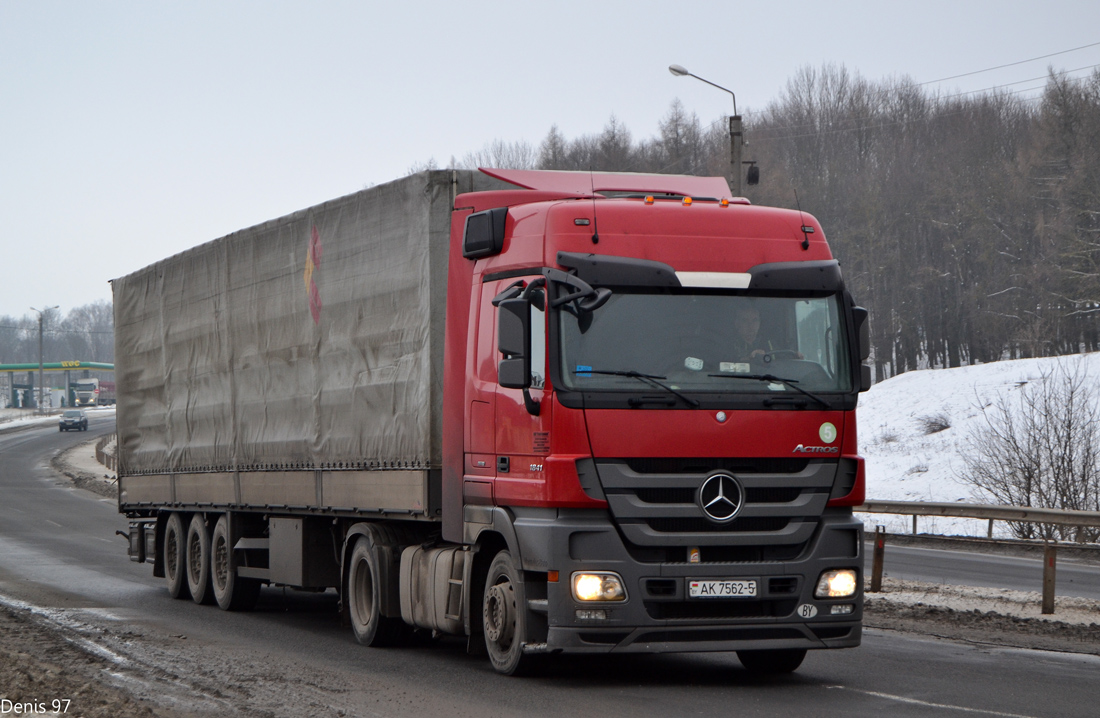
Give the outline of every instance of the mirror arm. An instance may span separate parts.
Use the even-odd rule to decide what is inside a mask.
[[[528,413],[533,416],[540,416],[540,404],[531,397],[529,388],[524,388],[522,391],[525,407]]]

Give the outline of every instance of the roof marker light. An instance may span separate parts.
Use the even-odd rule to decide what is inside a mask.
[[[650,205],[654,204],[654,196],[650,195],[649,195],[644,198],[644,200],[645,204]]]
[[[573,221],[576,226],[587,226],[590,224],[590,220],[586,218],[578,218]]]
[[[721,207],[727,207],[731,204],[728,198],[722,198],[719,203]]]
[[[693,203],[691,202],[693,201],[691,197],[685,196],[684,198],[683,196],[682,204],[685,206],[689,206]]]

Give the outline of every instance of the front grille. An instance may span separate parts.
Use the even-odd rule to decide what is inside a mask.
[[[668,631],[651,631],[639,635],[631,644],[713,641],[750,641],[794,639],[806,639],[805,635],[797,628],[785,627],[760,626],[758,627],[742,627],[718,629],[709,629],[704,632],[696,630]]]
[[[726,619],[775,617],[789,616],[794,610],[797,602],[793,600],[753,600],[731,601],[709,599],[693,601],[671,602],[643,602],[647,612],[651,618],[659,620]]]
[[[798,458],[734,458],[714,457],[712,458],[631,458],[622,460],[636,473],[643,474],[708,474],[716,470],[720,470],[736,474],[794,474],[802,472],[810,462],[810,459]]]
[[[639,488],[635,492],[639,499],[645,503],[664,504],[691,503],[695,501],[696,489],[686,488]],[[763,487],[759,488],[745,489],[745,501],[750,504],[761,503],[789,503],[798,499],[803,490],[796,487]]]
[[[688,547],[699,548],[703,562],[783,560],[797,557],[812,537],[826,505],[837,473],[837,460],[819,459],[632,458],[597,461],[596,469],[612,515],[633,553],[640,550],[656,557],[665,555],[684,562]],[[735,476],[744,491],[738,517],[727,523],[719,523],[708,518],[697,502],[697,494],[704,481],[718,469]]]
[[[771,532],[780,531],[788,525],[788,520],[784,518],[740,518],[728,524],[716,524],[704,518],[646,518],[643,522],[655,531],[662,533],[706,533],[717,532],[728,533]]]

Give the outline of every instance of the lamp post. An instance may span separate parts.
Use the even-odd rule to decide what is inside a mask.
[[[729,93],[733,100],[733,114],[729,119],[730,144],[731,150],[731,177],[733,184],[732,190],[734,196],[741,196],[742,192],[741,169],[741,156],[743,140],[742,129],[742,117],[737,113],[735,92],[696,75],[679,65],[673,64],[669,66],[669,71],[676,76],[690,76],[712,86]]]
[[[31,306],[31,310],[38,313],[38,317],[39,339],[38,343],[39,347],[39,363],[38,386],[39,391],[38,408],[38,413],[43,413],[42,401],[44,397],[43,370],[43,324],[45,311],[60,308],[57,305],[40,310]]]

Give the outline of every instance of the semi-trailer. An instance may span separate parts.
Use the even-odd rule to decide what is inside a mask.
[[[863,526],[851,513],[864,497],[864,472],[855,437],[858,394],[869,387],[867,312],[854,303],[817,220],[801,211],[753,206],[716,177],[485,169],[430,171],[371,188],[211,241],[114,281],[120,511],[129,516],[129,558],[151,564],[172,595],[237,611],[254,607],[263,585],[334,591],[358,641],[369,646],[390,645],[414,628],[468,638],[471,652],[487,652],[495,670],[508,675],[529,667],[532,654],[733,651],[753,671],[794,671],[809,649],[854,647],[861,643]]]

